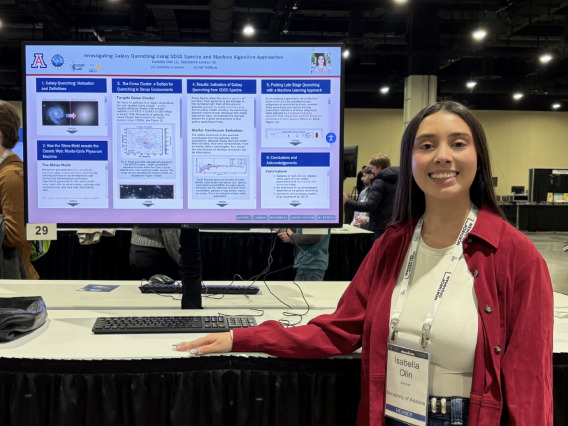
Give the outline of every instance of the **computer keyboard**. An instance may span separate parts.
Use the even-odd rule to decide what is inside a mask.
[[[259,291],[259,287],[255,285],[231,284],[233,285],[217,284],[204,284],[201,289],[201,293],[214,295],[223,294],[257,294]],[[182,293],[182,284],[178,283],[167,284],[159,283],[147,283],[139,286],[141,293]]]
[[[111,334],[160,333],[201,333],[222,332],[237,328],[245,328],[255,326],[256,322],[255,318],[251,316],[220,316],[150,316],[128,317],[98,317],[92,329],[93,334]]]

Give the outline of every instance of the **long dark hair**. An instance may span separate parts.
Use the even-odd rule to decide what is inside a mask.
[[[490,159],[485,133],[480,123],[469,108],[455,101],[444,100],[435,103],[421,110],[410,122],[404,132],[401,140],[399,177],[395,195],[393,214],[393,221],[398,222],[406,221],[423,214],[425,210],[425,196],[414,180],[412,172],[412,153],[416,134],[421,123],[426,117],[440,111],[446,111],[460,117],[470,128],[476,149],[478,169],[470,190],[470,199],[478,208],[483,204],[500,216],[505,219],[504,215],[497,203],[493,186]]]
[[[327,63],[326,58],[324,53],[316,53],[314,54],[315,58],[315,65],[317,66],[319,65],[318,61],[320,56],[323,57],[324,61],[323,65],[326,66],[327,66]]]

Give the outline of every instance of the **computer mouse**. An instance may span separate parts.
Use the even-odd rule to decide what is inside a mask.
[[[168,276],[163,274],[156,274],[152,276],[151,276],[149,280],[150,283],[155,284],[171,284],[175,282],[175,280]]]

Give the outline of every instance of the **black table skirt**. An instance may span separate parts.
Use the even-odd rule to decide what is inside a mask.
[[[563,426],[568,425],[568,353],[556,353],[553,357],[553,386],[554,408],[554,426]]]
[[[238,275],[245,281],[257,276],[269,280],[293,280],[296,271],[292,268],[293,260],[293,246],[281,242],[274,234],[264,233],[225,233],[201,232],[203,280],[233,280]],[[42,279],[97,280],[136,280],[129,266],[130,231],[117,231],[115,237],[102,237],[98,244],[81,246],[74,231],[59,231],[57,240],[53,241],[47,254],[33,263]],[[330,262],[325,277],[326,281],[350,281],[373,244],[373,234],[334,234],[330,240]]]
[[[0,426],[184,426],[273,425],[278,426],[303,425],[346,426],[355,425],[357,406],[360,395],[360,359],[295,360],[275,358],[248,358],[222,356],[217,357],[159,360],[94,361],[32,360],[0,358]],[[554,354],[554,426],[566,426],[568,420],[568,353]]]
[[[568,204],[545,204],[523,203],[515,204],[509,203],[499,204],[506,215],[509,222],[522,231],[535,232],[568,232]]]
[[[355,424],[359,392],[360,360],[318,360],[302,361],[255,358],[216,357],[167,360],[135,361],[60,361],[1,359],[0,384],[0,424],[6,426],[200,426],[308,425],[346,426]]]

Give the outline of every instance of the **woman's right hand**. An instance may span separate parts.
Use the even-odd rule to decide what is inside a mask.
[[[201,338],[192,341],[179,343],[174,346],[173,351],[189,352],[194,355],[204,355],[214,353],[222,353],[231,352],[233,344],[232,337],[230,332],[224,332],[220,333],[213,333]]]

